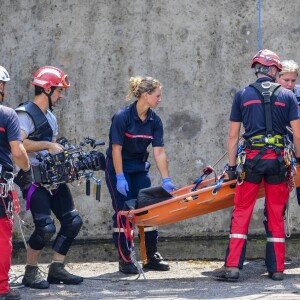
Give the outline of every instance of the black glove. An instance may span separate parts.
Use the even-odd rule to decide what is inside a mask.
[[[296,157],[296,161],[299,165],[300,163],[300,157]]]
[[[22,192],[28,190],[33,182],[33,178],[31,170],[31,168],[27,171],[23,171],[21,168],[17,175],[14,179],[14,183],[16,183],[20,188]]]
[[[236,170],[237,166],[229,166],[228,169],[228,173],[227,171],[228,175],[228,179],[230,180],[233,180],[237,178]]]

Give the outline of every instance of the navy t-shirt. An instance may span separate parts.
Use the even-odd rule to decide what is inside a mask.
[[[295,85],[295,86],[293,91],[297,99],[299,107],[300,109],[300,85]]]
[[[16,141],[22,141],[22,139],[19,122],[16,112],[13,109],[0,105],[0,164],[10,171],[14,170],[13,169],[13,165],[10,145],[9,142]]]
[[[254,88],[249,85],[235,94],[231,110],[230,121],[235,122],[242,122],[245,129],[243,136],[246,139],[265,132],[266,131],[265,112],[264,104],[262,96],[259,96],[259,92]],[[298,106],[297,100],[293,92],[284,88],[279,94],[274,103],[271,104],[272,122],[273,131],[281,135],[285,135],[287,132],[286,126],[291,121],[299,119]],[[270,81],[270,78],[259,78],[256,82]]]
[[[122,146],[122,157],[123,161],[137,160],[141,160],[144,156],[148,146],[152,144],[153,147],[164,147],[163,134],[163,126],[160,117],[151,109],[148,110],[146,119],[143,122],[139,117],[136,108],[137,100],[134,103],[122,108],[113,116],[109,136],[109,146],[106,152],[108,157],[112,158],[112,144],[117,144]]]

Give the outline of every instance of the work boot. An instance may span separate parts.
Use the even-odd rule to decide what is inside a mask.
[[[226,266],[224,265],[221,267],[213,270],[212,273],[214,277],[218,277],[220,278],[224,276],[225,276],[226,270]]]
[[[0,294],[0,300],[21,300],[21,296],[19,291],[15,289],[11,289],[5,294]]]
[[[269,278],[275,281],[282,281],[284,279],[284,275],[283,272],[269,272]]]
[[[42,272],[39,268],[38,266],[26,265],[25,269],[25,273],[22,282],[23,285],[34,289],[45,289],[49,288],[49,282],[43,279]]]
[[[228,267],[222,266],[221,268],[217,269],[216,269],[212,272],[214,277],[218,278],[219,279],[223,279],[233,281],[235,281],[239,279],[239,268],[237,267]]]
[[[127,262],[129,263],[125,262],[122,258],[119,258],[119,271],[126,274],[139,274],[139,272],[136,266],[135,266],[133,262]]]
[[[152,256],[148,256],[147,259],[147,263],[143,265],[143,268],[148,269],[160,271],[169,271],[170,269],[169,265],[165,260],[164,262],[163,258],[159,252],[155,252]]]
[[[60,262],[52,262],[50,266],[47,279],[50,284],[57,284],[61,283],[65,284],[76,285],[82,282],[83,282],[83,278],[79,276],[75,275],[72,274],[65,270],[65,266],[64,263]]]

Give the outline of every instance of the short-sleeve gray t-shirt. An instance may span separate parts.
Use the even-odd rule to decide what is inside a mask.
[[[20,124],[20,129],[24,131],[28,137],[35,129],[34,124],[32,119],[28,114],[28,113],[21,111],[17,111],[18,116]],[[53,113],[49,110],[47,110],[45,114],[46,117],[53,131],[53,137],[56,137],[58,134],[58,127],[57,120]],[[48,153],[48,151],[47,150],[43,150],[41,151],[30,153],[28,153],[29,160],[31,165],[35,165],[39,163],[39,162],[36,158],[37,154],[44,155]]]

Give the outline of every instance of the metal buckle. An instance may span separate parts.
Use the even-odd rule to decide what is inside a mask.
[[[269,89],[271,86],[271,82],[269,81],[265,81],[261,83],[261,86],[265,89]]]

